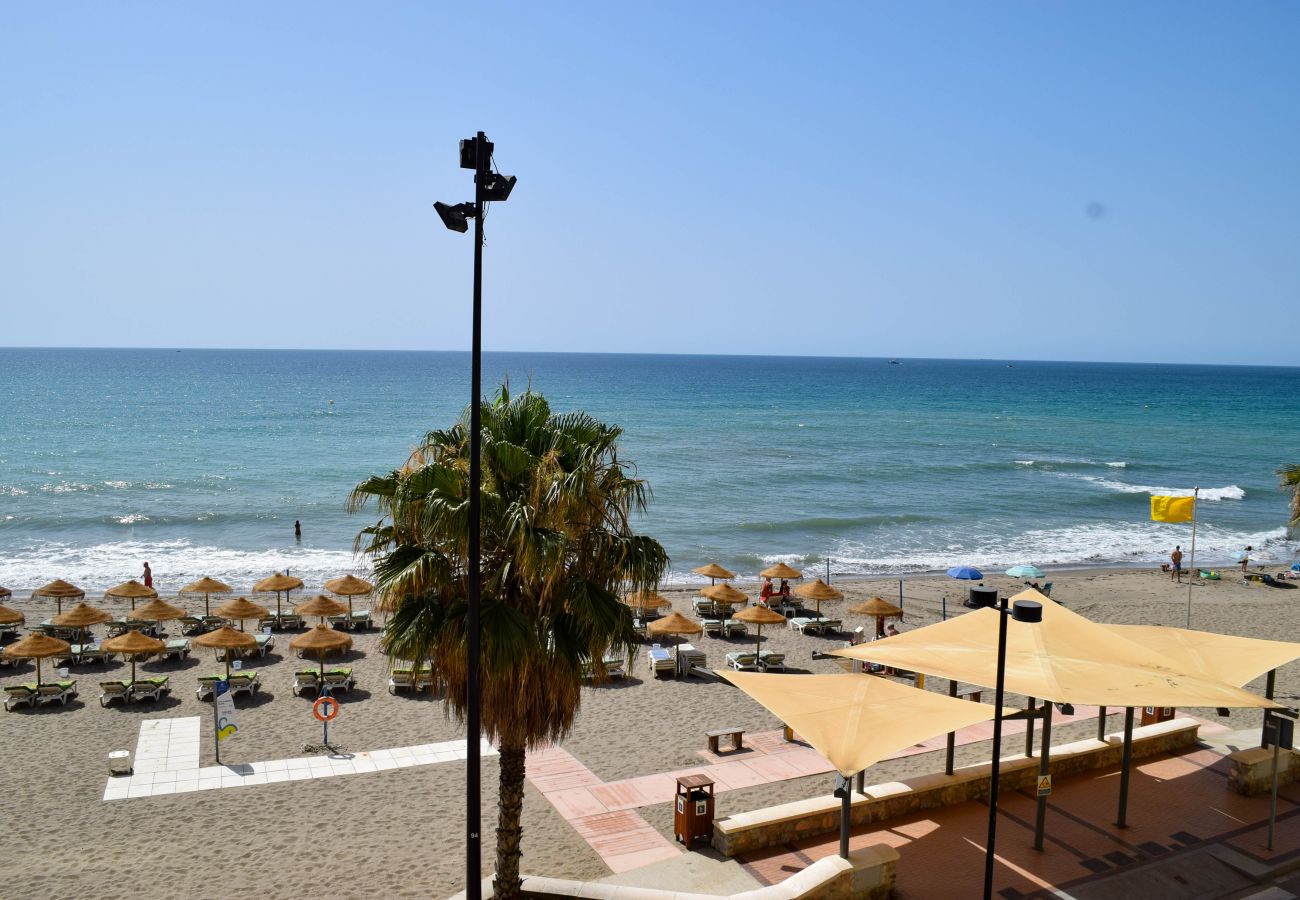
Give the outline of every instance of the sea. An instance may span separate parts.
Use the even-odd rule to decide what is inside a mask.
[[[581,409],[624,429],[620,451],[653,490],[651,509],[635,526],[660,540],[672,558],[668,582],[692,582],[691,568],[713,561],[748,577],[775,560],[834,577],[942,572],[960,564],[995,572],[1020,563],[1052,568],[1157,565],[1177,544],[1190,551],[1192,526],[1150,522],[1148,495],[1199,492],[1195,564],[1226,567],[1249,544],[1253,558],[1289,563],[1298,550],[1285,531],[1289,497],[1278,487],[1277,467],[1300,462],[1300,368],[967,360],[511,353],[484,354],[485,392],[506,380],[516,392],[532,386],[558,411]],[[61,577],[94,592],[139,575],[146,560],[164,593],[206,574],[243,588],[274,571],[288,570],[313,585],[344,572],[367,573],[367,562],[352,551],[356,534],[379,517],[373,508],[349,515],[345,496],[363,478],[399,467],[426,431],[453,423],[469,401],[468,353],[153,349],[1,349],[0,359],[0,584],[20,592]]]

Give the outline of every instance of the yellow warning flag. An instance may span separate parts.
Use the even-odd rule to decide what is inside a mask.
[[[1180,497],[1151,495],[1151,517],[1153,521],[1170,522],[1183,522],[1192,521],[1194,516],[1194,497]]]

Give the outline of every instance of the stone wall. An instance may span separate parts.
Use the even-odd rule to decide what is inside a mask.
[[[1232,766],[1228,785],[1239,794],[1250,796],[1271,791],[1274,749],[1257,747],[1232,753],[1229,757]],[[1280,750],[1278,785],[1300,781],[1300,755],[1291,750]]]
[[[838,831],[842,801],[827,796],[736,814],[714,821],[713,847],[728,857]],[[890,819],[921,810],[987,798],[992,767],[990,762],[956,769],[953,775],[929,774],[902,781],[868,786],[865,794],[855,795],[851,805],[851,821],[855,826]],[[1055,778],[1119,764],[1122,757],[1122,733],[1107,735],[1106,741],[1088,740],[1052,747],[1050,770]],[[1133,729],[1133,758],[1137,759],[1183,748],[1196,743],[1199,725],[1196,719],[1183,717]],[[999,790],[1015,790],[1033,787],[1041,760],[1019,755],[1002,759]]]

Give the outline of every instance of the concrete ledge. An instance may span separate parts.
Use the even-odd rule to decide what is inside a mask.
[[[895,885],[898,853],[886,844],[878,844],[851,853],[848,861],[836,856],[824,858],[778,884],[727,896],[646,888],[534,876],[523,876],[521,896],[528,898],[588,898],[592,900],[728,900],[810,900],[849,900],[855,898],[882,900],[891,896]],[[482,881],[482,896],[492,896],[492,877]],[[452,896],[451,900],[464,900],[464,891]]]
[[[1229,786],[1240,795],[1251,796],[1270,791],[1273,768],[1273,749],[1256,747],[1231,753],[1228,758],[1231,762],[1231,771],[1229,777]],[[1300,755],[1291,750],[1280,750],[1278,785],[1284,785],[1300,780]]]
[[[713,847],[728,857],[838,831],[841,811],[840,800],[826,796],[731,815],[714,821]],[[851,804],[851,822],[855,826],[902,816],[916,811],[987,798],[992,767],[991,762],[958,768],[951,777],[942,773],[922,775],[904,781],[870,785],[863,794],[856,795]],[[1106,741],[1084,740],[1052,747],[1050,769],[1054,777],[1062,777],[1117,764],[1121,761],[1123,737],[1121,733],[1107,736]],[[1143,758],[1196,744],[1199,723],[1195,719],[1183,717],[1133,729],[1133,758]],[[1003,756],[1000,777],[1001,790],[1017,790],[1033,787],[1040,763],[1038,757]]]

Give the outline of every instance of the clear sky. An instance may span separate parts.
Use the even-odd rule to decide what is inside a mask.
[[[976,357],[1300,364],[1300,52],[1300,3],[1245,3],[522,3],[11,3],[0,6],[0,345],[467,349],[473,241],[443,229],[430,204],[472,198],[470,173],[457,167],[457,140],[481,128],[495,141],[500,170],[519,176],[518,189],[487,218],[485,346],[513,350]]]

